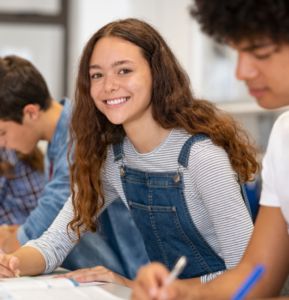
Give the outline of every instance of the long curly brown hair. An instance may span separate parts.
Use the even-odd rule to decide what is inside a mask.
[[[182,68],[164,40],[156,30],[148,24],[137,19],[130,18],[109,23],[94,34],[85,46],[79,65],[78,75],[75,92],[75,104],[70,127],[71,142],[69,150],[71,159],[70,163],[72,195],[72,200],[74,211],[74,219],[67,225],[80,236],[82,230],[96,231],[99,224],[95,222],[97,214],[103,206],[105,201],[101,185],[100,169],[107,156],[107,149],[109,145],[119,143],[126,136],[122,125],[114,125],[97,109],[90,94],[90,86],[89,65],[91,56],[95,45],[101,38],[110,36],[124,39],[140,47],[145,58],[150,65],[153,82],[151,101],[153,119],[166,129],[183,128],[191,134],[205,133],[209,136],[214,144],[223,148],[227,151],[232,167],[242,178],[244,182],[251,180],[259,170],[259,166],[256,160],[256,150],[247,133],[230,115],[216,108],[214,104],[208,101],[195,99],[190,88],[190,82],[186,73]]]

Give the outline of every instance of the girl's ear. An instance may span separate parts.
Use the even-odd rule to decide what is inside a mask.
[[[31,104],[27,104],[23,109],[23,124],[27,122],[29,123],[34,122],[38,120],[40,116],[40,107],[37,105]]]

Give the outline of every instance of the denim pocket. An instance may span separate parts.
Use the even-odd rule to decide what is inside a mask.
[[[177,258],[182,255],[186,255],[189,259],[189,265],[193,265],[194,272],[200,274],[213,272],[211,269],[203,259],[202,256],[194,244],[186,234],[181,225],[176,206],[147,206],[130,201],[129,204],[133,218],[138,228],[142,235],[151,261],[159,261],[166,265],[170,270],[173,266]],[[186,270],[184,270],[183,278],[187,278],[185,274]]]

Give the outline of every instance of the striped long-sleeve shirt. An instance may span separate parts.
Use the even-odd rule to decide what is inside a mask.
[[[185,196],[190,215],[199,231],[205,239],[220,257],[224,259],[227,269],[233,268],[240,260],[245,250],[253,230],[253,225],[250,217],[241,195],[236,174],[232,168],[228,157],[224,149],[215,145],[209,140],[194,143],[190,151],[189,164],[187,169],[182,170],[184,178]],[[163,142],[151,152],[143,154],[138,153],[126,136],[124,143],[124,164],[132,168],[138,169],[149,172],[175,172],[178,168],[178,156],[183,145],[190,136],[185,130],[172,130]],[[73,216],[72,204],[70,198],[50,228],[40,239],[32,241],[27,244],[36,248],[44,255],[46,262],[46,273],[50,272],[60,265],[73,246],[72,240],[77,238],[75,233],[71,233],[71,239],[67,236],[66,227]],[[109,147],[106,161],[102,168],[102,181],[105,199],[104,209],[117,198],[120,197],[127,204],[119,174],[119,161],[115,164],[112,147]],[[201,281],[207,282],[223,272],[219,272],[202,276]]]

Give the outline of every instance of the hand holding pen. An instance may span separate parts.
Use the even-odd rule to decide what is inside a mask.
[[[164,283],[165,286],[170,285],[182,272],[187,264],[187,260],[186,256],[181,256],[177,261],[174,266],[172,270],[169,275],[169,276]]]
[[[187,262],[187,258],[183,256],[179,258],[171,272],[164,266],[159,263],[153,263],[149,265],[142,268],[139,272],[137,277],[134,282],[132,296],[131,300],[141,300],[164,299],[179,299],[181,293],[188,285],[184,282],[180,280],[175,280],[181,273],[185,267]]]

